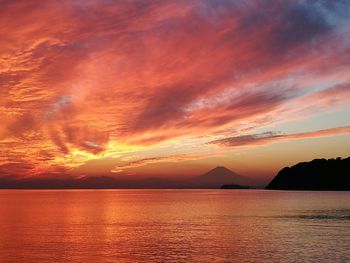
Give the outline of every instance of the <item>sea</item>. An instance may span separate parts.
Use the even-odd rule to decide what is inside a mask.
[[[350,192],[284,191],[254,190],[0,190],[0,262],[48,263],[57,262],[119,262],[123,263],[148,262],[310,262],[350,262]]]

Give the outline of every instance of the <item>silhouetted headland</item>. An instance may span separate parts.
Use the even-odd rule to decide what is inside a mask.
[[[291,167],[284,167],[268,185],[265,189],[286,190],[350,190],[350,157],[349,157],[345,159],[338,158],[336,159],[316,159],[310,162],[305,162],[299,163]]]

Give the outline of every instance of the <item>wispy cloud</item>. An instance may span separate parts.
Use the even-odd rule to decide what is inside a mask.
[[[157,157],[147,158],[141,159],[134,161],[121,165],[116,166],[113,170],[110,171],[113,173],[119,173],[124,171],[125,170],[140,167],[142,167],[149,164],[152,164],[164,162],[180,162],[190,160],[202,159],[208,156],[209,155],[199,154],[195,155],[195,154],[185,154],[181,155],[177,155],[167,156]]]
[[[238,147],[245,146],[264,145],[282,141],[311,138],[318,138],[327,136],[331,136],[343,134],[350,134],[350,126],[342,126],[344,127],[339,127],[322,130],[308,132],[289,134],[282,134],[278,132],[268,132],[257,134],[251,134],[239,136],[229,137],[212,141],[208,143],[226,147]]]

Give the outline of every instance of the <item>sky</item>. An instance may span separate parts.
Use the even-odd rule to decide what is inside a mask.
[[[0,176],[23,177],[76,177],[105,175],[119,177],[146,177],[151,176],[174,177],[198,175],[216,166],[225,166],[243,175],[266,180],[285,166],[318,158],[350,157],[350,0],[303,1],[299,0],[250,1],[232,0],[134,0],[76,0],[68,1],[0,0]]]

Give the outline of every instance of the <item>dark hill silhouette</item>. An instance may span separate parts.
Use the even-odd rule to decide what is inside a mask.
[[[291,167],[284,167],[269,184],[265,189],[288,190],[350,190],[350,157],[344,159],[339,158],[335,159],[316,159],[310,162],[305,162],[299,163]]]
[[[80,189],[112,189],[135,188],[167,188],[171,189],[182,188],[211,188],[216,189],[221,188],[222,185],[233,184],[240,184],[247,185],[250,181],[250,179],[239,175],[223,167],[217,167],[205,174],[188,179],[179,179],[147,178],[134,179],[122,178],[118,178],[106,176],[94,177],[70,178],[42,178],[20,179],[13,179],[10,177],[4,177],[0,182],[0,189]]]

